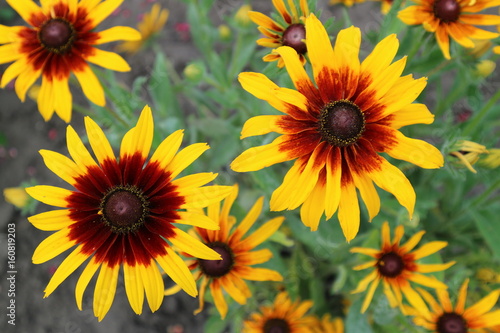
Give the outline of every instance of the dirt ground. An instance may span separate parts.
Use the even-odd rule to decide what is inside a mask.
[[[157,313],[151,314],[146,304],[142,316],[135,315],[128,303],[121,279],[112,308],[102,322],[98,323],[92,312],[93,282],[89,286],[84,297],[83,311],[77,310],[74,294],[74,287],[82,269],[78,270],[62,283],[50,297],[43,299],[43,291],[53,273],[65,255],[59,256],[45,264],[35,265],[30,260],[36,246],[50,234],[35,228],[11,205],[0,199],[0,283],[1,309],[0,332],[61,333],[100,332],[115,333],[144,332],[201,333],[207,316],[203,313],[193,317],[192,312],[197,306],[197,300],[183,293],[165,299]],[[46,123],[38,112],[35,103],[31,100],[21,103],[12,88],[0,89],[0,190],[18,185],[23,181],[33,178],[40,184],[63,186],[63,181],[51,173],[44,165],[38,151],[42,149],[54,150],[66,154],[65,141],[65,123],[56,117]],[[175,28],[176,24],[185,22],[185,5],[179,1],[165,0],[161,4],[170,10],[169,20],[160,38],[166,54],[180,73],[187,62],[199,56],[191,43],[183,39]],[[8,279],[12,274],[6,273],[8,224],[15,224],[15,326],[9,325],[7,294],[11,285]],[[150,8],[143,5],[149,1],[126,0],[118,13],[98,27],[98,31],[113,25],[124,25],[135,26],[138,15]],[[128,59],[133,69],[123,80],[130,83],[136,75],[141,74],[153,59],[153,54],[144,54]],[[218,13],[214,13],[214,20],[218,19],[219,14],[240,6],[244,1],[232,0],[217,0]],[[369,16],[371,23],[378,24],[379,16],[377,7],[364,7],[373,9],[373,13],[359,12],[352,18],[354,22],[363,22],[363,17]],[[272,6],[270,0],[250,1],[254,9],[268,14]],[[72,124],[79,134],[83,134],[81,114],[74,113]],[[332,8],[326,6],[327,0],[319,2],[318,7],[324,8],[322,17],[327,18],[332,15]],[[48,211],[47,205],[39,205],[37,212]],[[78,89],[72,89],[75,98],[79,98]],[[17,21],[3,23],[10,25],[23,23]],[[3,0],[0,5],[7,6]],[[4,64],[0,72],[6,69]]]

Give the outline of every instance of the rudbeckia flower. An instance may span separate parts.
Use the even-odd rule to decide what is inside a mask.
[[[300,11],[296,6],[293,1],[287,1],[291,10],[288,10],[283,0],[273,0],[273,3],[283,20],[283,23],[277,22],[271,18],[259,12],[251,11],[248,14],[250,18],[255,24],[259,25],[258,30],[267,37],[257,40],[257,44],[265,47],[274,48],[282,46],[288,46],[293,48],[297,53],[302,64],[306,62],[305,54],[307,53],[307,47],[304,41],[306,34],[305,26],[303,22],[305,17],[309,16],[309,10],[307,0],[300,0]],[[284,63],[279,53],[272,52],[263,57],[263,61],[269,62],[278,61],[277,66],[281,68],[284,67]]]
[[[133,54],[137,53],[153,36],[161,30],[167,21],[170,12],[166,9],[161,9],[160,3],[155,3],[152,7],[150,12],[146,13],[142,19],[138,24],[137,27],[141,35],[141,40],[126,41],[118,45],[117,48],[118,51],[127,52]]]
[[[334,5],[337,4],[342,4],[348,7],[351,7],[355,4],[362,3],[366,1],[364,0],[330,0],[330,4]]]
[[[415,308],[426,308],[422,299],[411,286],[412,282],[428,287],[438,289],[447,289],[446,285],[434,277],[430,277],[420,274],[446,270],[456,262],[451,262],[444,264],[420,264],[416,261],[439,251],[447,246],[447,242],[436,241],[425,244],[414,250],[415,246],[419,243],[425,231],[421,231],[412,236],[405,244],[399,245],[404,233],[404,227],[400,225],[396,228],[394,238],[390,241],[390,229],[387,221],[382,225],[381,245],[380,249],[364,248],[358,247],[352,248],[351,252],[367,255],[375,259],[354,267],[353,270],[361,270],[373,268],[372,272],[359,282],[358,287],[352,293],[364,292],[370,285],[361,309],[362,313],[366,311],[380,282],[383,282],[384,292],[392,307],[402,306],[402,294]]]
[[[175,178],[187,167],[209,148],[206,144],[200,143],[190,145],[178,152],[183,136],[183,131],[179,130],[167,137],[147,161],[153,138],[153,120],[150,108],[146,106],[143,110],[136,126],[126,133],[121,144],[118,160],[102,130],[88,117],[84,118],[88,139],[96,158],[97,163],[70,125],[67,130],[67,140],[70,159],[56,152],[44,150],[40,152],[48,168],[72,186],[73,190],[44,185],[27,188],[27,192],[34,198],[46,204],[63,208],[46,212],[30,217],[29,221],[40,230],[57,231],[40,243],[33,255],[33,262],[37,264],[45,262],[76,246],[56,270],[45,290],[45,297],[49,296],[69,275],[90,258],[77,283],[75,291],[77,306],[81,311],[83,294],[93,276],[100,269],[95,287],[93,307],[95,316],[102,320],[111,306],[115,295],[120,267],[123,267],[125,290],[132,309],[139,315],[142,311],[145,294],[152,312],[157,311],[164,297],[164,284],[158,265],[176,283],[191,296],[198,295],[194,278],[182,259],[176,254],[170,244],[182,251],[199,258],[214,260],[221,259],[219,254],[178,228],[175,223],[197,226],[201,228],[218,229],[217,223],[204,215],[184,211],[189,208],[201,208],[221,200],[231,192],[231,186],[202,186],[217,178],[215,173],[199,173]]]
[[[470,48],[474,48],[475,44],[472,39],[491,39],[500,35],[495,33],[475,27],[474,25],[496,25],[500,24],[500,16],[487,14],[477,14],[484,9],[500,5],[500,0],[420,0],[416,1],[417,5],[407,7],[398,13],[398,17],[406,24],[411,25],[422,25],[426,30],[435,34],[437,42],[445,58],[450,60],[450,37],[463,47]]]
[[[479,144],[471,141],[465,140],[459,140],[455,145],[456,150],[448,153],[459,160],[457,162],[466,167],[470,171],[477,174],[477,171],[472,167],[479,159],[481,154],[488,154],[489,152],[484,145]]]
[[[437,290],[438,301],[428,292],[420,288],[417,289],[430,307],[430,311],[423,311],[413,308],[407,308],[408,314],[415,316],[413,320],[416,325],[423,327],[435,333],[450,333],[485,332],[498,332],[498,328],[493,327],[500,324],[500,309],[491,311],[498,299],[500,294],[500,290],[493,291],[473,305],[467,308],[465,307],[467,296],[468,279],[467,278],[461,286],[454,308],[452,305],[448,292],[444,289]],[[484,330],[487,328],[493,328],[490,330]]]
[[[290,298],[287,292],[282,292],[276,296],[274,303],[270,306],[264,306],[260,307],[260,313],[253,313],[248,320],[244,320],[242,333],[261,333],[276,332],[299,333],[314,333],[315,317],[305,314],[313,305],[313,301],[303,301],[297,300],[293,302]]]
[[[0,44],[6,44],[0,47],[0,64],[14,62],[6,69],[0,84],[2,88],[16,77],[15,89],[20,100],[24,102],[27,90],[42,76],[41,88],[37,99],[39,111],[47,122],[55,111],[63,121],[70,122],[72,109],[72,95],[69,89],[68,81],[72,72],[76,78],[88,100],[100,106],[105,106],[104,90],[88,63],[95,64],[105,68],[117,71],[129,71],[130,67],[122,57],[115,53],[102,50],[94,46],[118,40],[140,40],[140,33],[129,27],[118,26],[99,32],[93,30],[121,4],[123,0],[46,0],[41,0],[41,8],[31,0],[6,0],[31,27],[17,26],[11,27],[0,25]]]
[[[312,331],[315,333],[344,333],[344,324],[342,319],[337,317],[337,318],[332,319],[331,320],[330,315],[326,314],[322,318],[317,320],[317,324],[313,327]]]
[[[404,126],[419,123],[431,124],[434,118],[425,105],[412,103],[426,85],[426,78],[414,79],[411,74],[401,77],[406,61],[405,57],[391,64],[398,50],[398,41],[395,35],[391,35],[380,42],[372,53],[361,63],[358,58],[362,34],[358,28],[353,27],[340,31],[333,49],[325,28],[312,13],[306,20],[308,35],[306,42],[316,84],[312,82],[292,48],[280,47],[276,51],[282,58],[296,90],[279,87],[262,74],[254,73],[240,73],[239,80],[244,89],[261,99],[265,100],[285,115],[261,115],[249,119],[242,128],[241,138],[273,132],[280,134],[272,143],[246,150],[231,163],[233,171],[242,172],[255,171],[271,165],[291,160],[296,161],[286,175],[282,184],[273,193],[270,204],[272,210],[294,209],[302,205],[300,213],[303,223],[315,231],[324,212],[329,220],[338,209],[338,217],[345,236],[349,242],[359,232],[360,212],[356,188],[367,207],[370,220],[379,213],[380,200],[374,185],[392,193],[412,216],[416,197],[413,188],[404,174],[377,153],[385,153],[392,157],[410,162],[424,168],[437,168],[443,166],[443,157],[437,149],[427,142],[406,137],[398,129]]]
[[[251,292],[244,280],[259,281],[282,281],[282,277],[278,272],[265,268],[256,268],[250,266],[267,262],[272,256],[271,251],[267,249],[253,250],[278,230],[284,220],[284,217],[277,217],[265,223],[254,231],[247,235],[249,229],[253,226],[262,210],[263,198],[259,199],[240,223],[237,222],[234,216],[229,215],[232,206],[238,194],[238,186],[234,185],[232,192],[225,201],[222,209],[219,202],[208,205],[207,216],[220,225],[220,230],[208,230],[198,227],[194,228],[194,235],[210,248],[220,254],[223,260],[211,260],[201,259],[187,261],[188,267],[192,270],[196,270],[195,279],[201,279],[199,302],[199,309],[195,311],[195,315],[203,310],[205,292],[208,286],[210,290],[216,307],[222,318],[226,317],[228,306],[224,298],[223,289],[239,304],[245,304],[247,299],[251,296]]]

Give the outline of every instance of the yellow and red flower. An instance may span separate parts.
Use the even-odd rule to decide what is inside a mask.
[[[242,333],[263,333],[276,332],[299,333],[314,333],[314,329],[317,319],[311,315],[306,315],[306,313],[313,305],[313,301],[303,301],[297,300],[293,302],[290,298],[287,292],[282,292],[276,296],[273,305],[260,307],[260,313],[253,313],[248,320],[244,320]]]
[[[474,48],[475,44],[472,39],[482,40],[496,38],[500,34],[474,27],[477,25],[496,25],[500,24],[500,16],[488,14],[477,14],[484,9],[500,5],[500,0],[414,0],[417,4],[406,8],[399,12],[398,16],[405,24],[412,25],[422,25],[426,30],[435,34],[437,42],[445,58],[450,60],[450,37],[463,47],[470,48]]]
[[[183,136],[183,130],[176,131],[165,139],[147,162],[153,139],[153,120],[150,108],[146,106],[143,110],[136,126],[126,133],[121,143],[119,160],[115,155],[105,135],[95,122],[86,116],[85,124],[89,141],[98,163],[94,159],[72,127],[68,125],[67,136],[68,149],[71,159],[53,151],[41,150],[41,154],[48,168],[72,186],[74,190],[44,185],[27,188],[28,195],[46,204],[63,208],[31,216],[28,221],[41,230],[57,231],[40,243],[33,255],[33,262],[37,264],[45,262],[76,246],[55,272],[45,290],[45,297],[49,296],[69,275],[90,258],[77,283],[75,292],[78,309],[82,308],[83,293],[96,272],[100,268],[94,292],[94,313],[101,321],[110,308],[115,295],[120,266],[123,266],[125,290],[132,309],[139,315],[142,311],[145,294],[152,312],[157,311],[164,297],[164,284],[158,265],[184,290],[191,296],[198,295],[195,280],[185,263],[174,251],[168,241],[182,251],[199,258],[214,260],[221,259],[219,254],[177,227],[176,223],[214,229],[218,228],[217,223],[204,215],[185,211],[185,209],[202,208],[221,200],[231,192],[231,186],[202,186],[216,179],[217,175],[212,173],[198,173],[175,179],[181,172],[209,148],[207,144],[199,143],[190,145],[178,152]]]
[[[101,106],[105,105],[104,90],[88,63],[95,64],[105,68],[117,71],[129,71],[130,67],[122,57],[115,53],[102,50],[94,46],[118,40],[136,40],[141,38],[139,32],[129,27],[118,26],[99,32],[93,30],[121,4],[123,0],[46,0],[41,0],[41,8],[31,0],[7,0],[7,2],[31,27],[15,26],[11,27],[0,25],[0,44],[5,44],[0,47],[0,64],[12,62],[3,75],[0,86],[4,87],[16,77],[15,88],[16,92],[21,101],[25,100],[27,90],[42,76],[42,82],[37,102],[40,113],[47,122],[55,111],[63,121],[70,122],[72,110],[72,95],[67,82],[72,72],[80,84],[84,93],[90,101]]]
[[[297,208],[302,205],[300,213],[303,223],[313,230],[317,229],[323,212],[329,220],[336,211],[345,236],[348,242],[355,237],[359,229],[360,211],[356,188],[367,207],[370,220],[378,214],[380,207],[380,200],[374,185],[392,193],[412,216],[416,197],[413,187],[403,173],[378,153],[385,153],[394,158],[407,161],[424,168],[440,168],[443,164],[443,157],[437,149],[427,142],[406,137],[398,130],[403,126],[420,123],[431,124],[434,118],[425,105],[412,103],[424,88],[426,84],[426,78],[414,79],[411,75],[401,76],[405,66],[405,57],[391,64],[396,54],[399,44],[395,35],[388,36],[376,46],[374,50],[361,64],[358,57],[362,35],[358,28],[353,27],[340,31],[333,49],[326,30],[317,18],[311,13],[305,24],[308,35],[306,42],[316,84],[312,82],[298,58],[295,50],[285,46],[277,49],[297,90],[279,87],[261,73],[240,73],[239,80],[243,88],[258,98],[265,100],[285,115],[260,115],[249,119],[242,128],[241,138],[275,132],[281,135],[271,143],[246,150],[232,162],[231,167],[236,172],[256,171],[271,165],[292,160],[296,161],[271,197],[271,210],[278,211]]]
[[[437,290],[438,301],[428,292],[420,288],[417,289],[430,307],[430,311],[426,308],[425,310],[408,307],[405,308],[408,314],[414,316],[413,320],[416,325],[421,326],[435,333],[454,333],[481,332],[499,332],[500,324],[500,309],[491,311],[497,302],[500,294],[500,290],[493,291],[473,305],[467,308],[465,307],[467,296],[468,279],[466,279],[460,288],[455,307],[453,307],[447,290],[443,289]]]
[[[344,323],[342,319],[338,317],[336,318],[331,319],[330,315],[326,314],[322,318],[317,320],[317,324],[312,328],[312,332],[317,333],[344,333]]]
[[[248,14],[250,18],[255,24],[259,25],[258,30],[267,37],[257,40],[257,44],[266,47],[274,49],[281,46],[289,46],[296,50],[302,65],[306,62],[305,54],[307,53],[307,47],[304,41],[306,37],[306,32],[304,22],[305,17],[309,16],[309,8],[306,0],[300,0],[300,11],[293,1],[287,1],[291,10],[288,10],[283,0],[273,0],[273,3],[283,20],[282,24],[259,12],[251,11]],[[263,57],[263,61],[270,62],[278,60],[277,66],[281,68],[285,66],[280,54],[273,52]]]
[[[413,251],[426,231],[421,231],[412,236],[405,244],[399,245],[404,233],[404,227],[400,225],[396,229],[392,243],[390,237],[390,229],[387,221],[382,225],[381,248],[377,249],[356,247],[350,250],[354,253],[360,253],[371,257],[375,259],[352,268],[356,270],[374,268],[372,272],[359,282],[357,289],[353,293],[365,292],[370,285],[361,309],[362,313],[366,311],[380,282],[383,282],[384,292],[392,306],[402,306],[402,295],[416,308],[425,308],[425,303],[411,285],[412,282],[428,287],[438,289],[447,289],[446,285],[434,277],[430,277],[420,274],[442,271],[452,266],[455,262],[451,262],[444,264],[419,264],[417,260],[429,256],[447,246],[447,242],[436,241],[425,244]]]
[[[278,272],[265,268],[256,268],[250,266],[267,262],[272,256],[272,252],[267,249],[253,250],[278,230],[284,220],[284,217],[277,217],[267,222],[249,235],[245,236],[256,221],[262,209],[263,203],[262,197],[255,203],[246,216],[238,225],[234,216],[229,215],[232,206],[238,194],[238,188],[236,184],[221,209],[219,202],[208,205],[207,216],[220,224],[220,230],[208,230],[198,227],[194,228],[194,235],[210,248],[220,254],[223,260],[211,260],[201,259],[187,261],[188,267],[192,270],[198,270],[195,274],[196,280],[201,279],[199,302],[199,309],[194,313],[198,313],[203,310],[205,290],[209,287],[216,307],[222,318],[226,317],[228,306],[223,295],[223,289],[239,304],[245,304],[251,293],[245,281],[282,281],[282,277]]]

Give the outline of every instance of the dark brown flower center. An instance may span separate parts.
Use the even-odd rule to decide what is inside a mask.
[[[292,24],[284,31],[282,41],[282,45],[292,47],[299,54],[304,54],[308,51],[306,45],[304,41],[306,37],[306,33],[304,24],[296,23],[297,24]]]
[[[467,333],[468,331],[467,323],[461,315],[454,313],[443,313],[439,318],[437,322],[436,327],[438,333]]]
[[[390,252],[385,254],[378,260],[377,265],[379,273],[386,277],[390,277],[391,278],[399,276],[405,267],[404,262],[400,255],[393,252]]]
[[[289,325],[286,320],[279,318],[270,318],[265,323],[263,332],[266,333],[290,333],[291,331]]]
[[[342,147],[347,146],[355,142],[359,139],[365,128],[365,121],[363,113],[357,105],[347,100],[338,100],[340,101],[331,102],[324,106],[320,113],[319,122],[319,130],[324,140],[328,141],[332,145]]]
[[[204,274],[210,277],[220,277],[225,275],[230,272],[234,264],[234,255],[231,249],[225,243],[219,242],[213,242],[206,245],[222,256],[222,260],[211,260],[199,259],[200,267]]]
[[[461,9],[459,3],[455,0],[435,0],[433,8],[435,16],[445,23],[457,21],[460,15]]]
[[[52,52],[60,54],[61,53],[65,53],[71,47],[75,34],[74,28],[70,23],[63,19],[57,18],[48,21],[42,26],[38,34],[40,41],[45,48]]]
[[[101,210],[104,221],[115,233],[127,233],[138,229],[144,222],[148,211],[147,207],[148,203],[142,192],[135,187],[129,186],[117,186],[108,192],[101,201]]]

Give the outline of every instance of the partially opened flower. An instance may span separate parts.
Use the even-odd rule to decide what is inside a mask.
[[[464,166],[472,172],[477,173],[473,166],[479,159],[481,154],[488,154],[489,152],[484,145],[479,144],[471,141],[465,140],[459,140],[455,146],[455,150],[449,153],[452,156],[456,158],[458,163]]]
[[[380,207],[380,200],[374,184],[395,195],[397,199],[412,215],[416,198],[413,188],[403,173],[378,153],[385,153],[392,157],[410,162],[424,168],[437,168],[443,166],[443,157],[437,149],[427,142],[406,137],[398,129],[404,126],[419,123],[431,124],[434,118],[425,105],[412,103],[426,85],[426,78],[414,79],[411,75],[401,76],[405,66],[406,57],[391,64],[396,54],[399,44],[395,35],[391,35],[380,42],[372,53],[360,64],[358,56],[361,40],[361,31],[354,27],[340,31],[333,49],[327,31],[312,13],[306,20],[308,35],[306,43],[316,85],[312,82],[293,49],[289,47],[280,47],[276,51],[282,58],[296,89],[281,88],[260,73],[240,73],[239,80],[244,89],[267,102],[284,114],[280,115],[259,115],[248,120],[242,129],[241,138],[273,132],[280,134],[272,143],[248,149],[236,158],[230,166],[237,172],[255,171],[282,162],[295,160],[280,186],[273,193],[270,204],[272,210],[294,209],[302,205],[300,213],[303,223],[313,230],[317,229],[323,212],[329,220],[337,210],[340,223],[347,241],[352,240],[358,232],[360,220],[360,211],[356,188],[366,204],[370,220],[378,214]]]
[[[0,47],[0,64],[14,62],[6,69],[0,84],[2,88],[16,77],[15,88],[16,92],[21,101],[25,100],[27,90],[42,76],[41,86],[37,99],[39,111],[47,122],[55,111],[63,121],[70,122],[72,109],[72,96],[68,83],[71,73],[76,77],[88,99],[100,106],[105,106],[104,91],[88,63],[95,64],[105,68],[117,71],[129,71],[130,67],[123,58],[117,54],[99,49],[94,46],[118,40],[140,40],[140,33],[129,27],[117,26],[98,32],[93,30],[121,4],[123,0],[93,0],[63,0],[41,1],[41,8],[31,0],[6,0],[31,27],[17,26],[11,27],[0,25],[0,44],[6,44]]]
[[[198,173],[175,179],[181,172],[209,148],[206,144],[200,143],[190,145],[178,152],[183,136],[183,130],[175,131],[161,143],[148,161],[148,157],[153,139],[153,120],[150,108],[146,106],[142,112],[137,124],[123,137],[118,160],[101,129],[87,116],[85,122],[89,142],[96,157],[97,163],[70,125],[67,130],[67,141],[70,158],[55,152],[44,150],[40,152],[48,168],[72,186],[73,190],[50,186],[35,186],[26,189],[33,198],[49,205],[65,208],[43,213],[30,217],[29,221],[40,230],[57,231],[43,241],[34,252],[33,262],[37,264],[45,262],[76,246],[55,272],[45,290],[45,297],[49,296],[69,275],[90,258],[77,283],[75,292],[77,305],[81,310],[83,293],[98,269],[100,270],[95,287],[93,307],[95,316],[102,320],[111,306],[115,295],[120,266],[123,266],[125,290],[132,309],[139,315],[142,311],[145,293],[151,311],[157,311],[164,297],[164,285],[158,265],[184,290],[191,296],[198,295],[195,280],[185,263],[173,250],[170,243],[180,250],[196,257],[213,260],[220,259],[219,254],[177,227],[176,223],[196,226],[203,228],[218,229],[218,224],[204,215],[184,211],[189,208],[201,208],[221,200],[231,192],[231,186],[202,186],[215,179],[216,173]]]
[[[414,316],[413,320],[416,325],[421,326],[435,333],[452,333],[483,332],[499,332],[498,327],[494,329],[494,326],[500,325],[500,309],[491,311],[497,302],[500,294],[500,290],[493,291],[473,305],[467,308],[465,307],[467,296],[468,279],[466,279],[460,288],[457,300],[455,306],[453,307],[447,290],[443,289],[437,290],[438,301],[428,292],[420,288],[417,289],[430,307],[430,311],[413,308],[407,308],[407,313]],[[486,328],[493,328],[487,331]]]
[[[137,53],[152,37],[161,30],[167,21],[170,12],[166,9],[162,9],[160,3],[155,3],[152,7],[150,12],[144,14],[142,20],[138,23],[137,28],[141,35],[141,40],[135,40],[127,41],[120,43],[117,47],[117,51],[127,52],[133,54]]]
[[[488,14],[477,14],[484,9],[500,5],[500,0],[418,0],[416,5],[407,7],[398,13],[398,17],[406,24],[411,25],[422,25],[426,30],[435,34],[437,42],[445,58],[450,60],[450,37],[463,47],[470,48],[476,47],[473,39],[491,39],[500,35],[496,33],[475,27],[475,25],[496,25],[500,24],[500,16]]]
[[[330,4],[334,5],[337,4],[342,4],[348,7],[351,7],[355,4],[362,3],[366,1],[364,0],[330,0]]]
[[[304,18],[309,15],[309,10],[307,0],[300,0],[299,10],[293,1],[288,1],[290,9],[287,8],[283,0],[273,0],[273,4],[278,11],[283,21],[280,23],[265,15],[259,12],[250,11],[248,15],[253,22],[259,25],[258,30],[267,37],[257,40],[257,44],[265,47],[274,48],[282,46],[288,46],[293,48],[297,53],[302,64],[306,62],[305,54],[307,53],[307,47],[304,41],[306,37],[306,32],[304,22]],[[281,58],[280,54],[272,52],[262,58],[267,62],[278,61],[277,65],[281,68],[285,65]]]
[[[382,227],[381,244],[380,249],[364,248],[358,247],[352,248],[350,252],[365,254],[374,259],[352,268],[358,270],[373,268],[372,272],[359,282],[357,289],[353,293],[365,292],[369,286],[361,311],[366,311],[380,282],[383,283],[384,292],[392,306],[402,306],[403,294],[414,308],[426,308],[422,299],[410,283],[414,283],[437,289],[447,289],[446,285],[434,277],[430,277],[420,274],[442,271],[452,266],[455,262],[451,262],[444,264],[421,264],[416,261],[439,251],[446,246],[448,242],[435,241],[422,245],[418,249],[413,250],[420,241],[426,231],[421,231],[412,236],[405,244],[399,245],[404,233],[404,227],[400,225],[396,228],[394,237],[391,242],[389,224],[385,221]]]
[[[197,271],[195,275],[196,279],[201,279],[200,294],[199,298],[200,308],[194,313],[199,313],[204,308],[204,296],[208,285],[216,307],[222,318],[226,317],[228,306],[224,298],[223,290],[227,292],[231,298],[240,304],[245,304],[251,293],[245,280],[258,281],[282,281],[282,276],[272,269],[251,267],[268,261],[272,256],[272,252],[267,249],[253,250],[278,230],[284,220],[284,217],[277,217],[268,221],[254,231],[247,235],[249,229],[253,226],[262,210],[263,198],[259,199],[240,223],[237,222],[234,216],[229,215],[232,206],[238,194],[238,186],[235,185],[231,194],[225,201],[221,208],[219,201],[208,206],[207,216],[221,225],[219,230],[207,230],[203,228],[194,227],[195,234],[202,242],[221,255],[222,260],[211,260],[201,259],[188,261],[189,268]]]
[[[480,165],[492,169],[500,167],[500,149],[498,148],[491,148],[487,151],[490,153],[479,161]]]
[[[287,292],[282,292],[276,296],[273,304],[269,306],[260,306],[260,313],[253,313],[248,320],[244,320],[242,333],[265,333],[276,332],[299,333],[314,333],[314,329],[316,322],[315,316],[305,314],[313,305],[313,301],[303,301],[297,300],[293,302],[290,298]]]
[[[327,314],[320,319],[318,319],[316,325],[312,328],[312,332],[317,333],[344,333],[344,323],[342,319],[338,317],[333,319]]]

